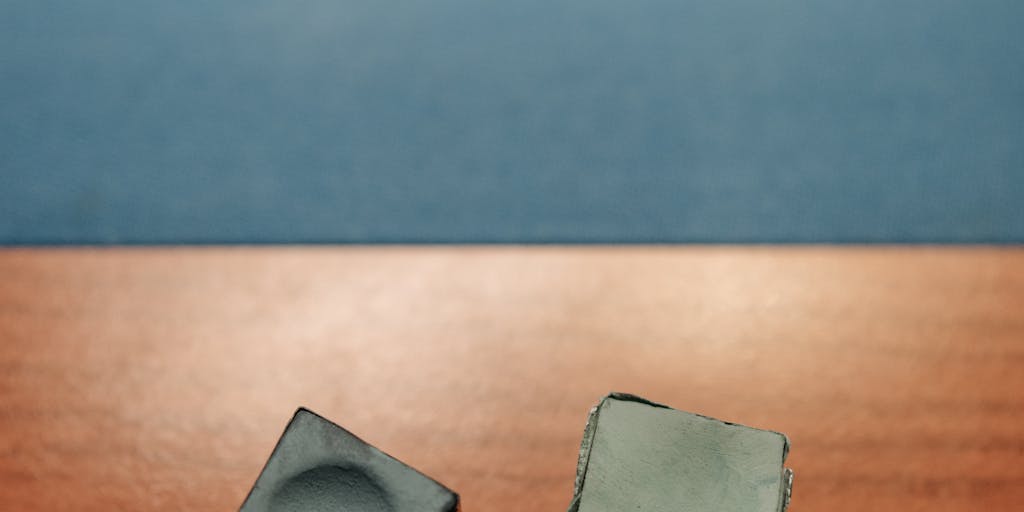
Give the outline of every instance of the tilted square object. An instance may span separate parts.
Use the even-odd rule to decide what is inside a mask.
[[[789,447],[787,437],[780,433],[747,427],[677,410],[630,395],[614,393],[604,398],[591,412],[580,449],[574,496],[568,512],[621,512],[629,510],[648,512],[782,512],[788,507],[792,484],[792,472],[783,466]]]
[[[365,442],[341,427],[308,410],[300,408],[290,422],[239,512],[455,512],[458,507],[458,496],[447,488]]]
[[[747,427],[673,409],[632,395],[612,393],[591,410],[580,449],[573,499],[568,512],[620,512],[636,510],[646,512],[784,512],[790,501],[793,472],[783,467],[790,443],[783,434]],[[305,409],[299,409],[289,424],[239,512],[456,512],[459,505],[458,495],[438,483],[371,446],[344,429]]]

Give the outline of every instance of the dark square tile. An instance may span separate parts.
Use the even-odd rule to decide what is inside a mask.
[[[239,512],[452,512],[457,509],[458,495],[403,463],[373,447],[341,427],[306,409],[299,409],[289,424]]]

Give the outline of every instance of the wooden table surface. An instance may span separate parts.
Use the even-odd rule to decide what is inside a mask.
[[[13,249],[0,250],[0,511],[237,510],[296,406],[306,405],[454,489],[463,496],[463,510],[563,512],[569,501],[578,446],[588,410],[608,390],[628,391],[687,410],[789,434],[793,448],[789,464],[796,472],[792,511],[877,511],[1024,510],[1024,250],[1019,248],[635,247],[391,247],[301,248]]]

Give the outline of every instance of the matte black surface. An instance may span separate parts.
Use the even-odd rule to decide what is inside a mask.
[[[342,428],[306,409],[299,409],[288,426],[242,507],[240,512],[451,512],[457,509],[458,496],[438,483],[368,444]]]

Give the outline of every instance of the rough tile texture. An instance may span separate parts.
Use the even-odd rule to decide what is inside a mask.
[[[782,466],[788,451],[788,441],[783,434],[733,424],[665,407],[630,395],[612,394],[601,401],[591,414],[581,447],[575,496],[569,512],[620,512],[630,510],[650,512],[778,512],[784,508],[788,491],[788,475]]]
[[[458,502],[457,495],[420,473],[366,443],[347,431],[310,411],[300,408],[290,423],[242,507],[240,512],[451,512],[456,510]]]

